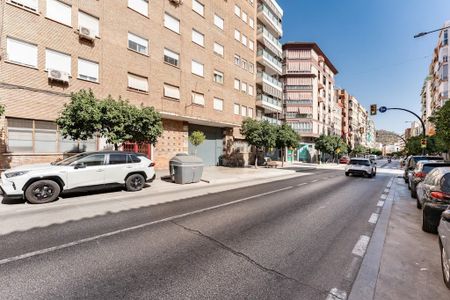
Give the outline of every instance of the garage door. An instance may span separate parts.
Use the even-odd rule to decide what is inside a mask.
[[[223,130],[222,128],[202,126],[198,125],[189,124],[189,135],[195,130],[201,131],[205,134],[206,138],[204,142],[197,147],[196,155],[203,159],[205,166],[214,166],[218,164],[219,160],[219,156],[223,154]],[[195,148],[190,142],[189,145],[189,153],[194,155]]]

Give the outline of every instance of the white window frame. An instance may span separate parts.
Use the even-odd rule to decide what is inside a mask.
[[[241,116],[246,117],[247,115],[247,107],[245,106],[241,106]]]
[[[249,107],[248,106],[247,112],[248,112],[247,116],[251,118],[253,118],[253,108]]]
[[[240,115],[240,105],[238,103],[234,103],[233,109],[233,113],[236,115]]]
[[[149,89],[148,82],[148,77],[146,77],[132,73],[127,73],[128,77],[127,79],[128,79],[127,85],[128,89],[141,92],[148,93]],[[133,79],[133,78],[137,80],[142,80],[141,84],[143,85],[141,86],[132,86],[130,83],[130,78]],[[145,84],[144,82],[145,80]]]
[[[234,81],[234,89],[238,90],[239,92],[240,90],[241,81],[240,80],[235,78]]]
[[[191,70],[192,74],[202,77],[204,77],[204,64],[201,63],[195,60],[192,60],[191,65]],[[199,71],[197,72],[196,68],[200,68],[201,66],[201,72]]]
[[[78,12],[78,28],[79,30],[82,26],[88,28],[92,33],[93,31],[94,36],[99,37],[99,35],[100,37],[99,18],[80,10]]]
[[[254,50],[254,41],[249,39],[248,42],[248,46],[250,50]]]
[[[45,52],[45,71],[54,70],[65,72],[69,74],[70,77],[71,75],[71,66],[72,62],[71,55],[66,53],[55,50],[46,47]]]
[[[192,0],[192,10],[198,14],[202,16],[204,16],[205,6],[204,4],[196,0]]]
[[[163,89],[163,93],[164,97],[172,99],[180,100],[180,88],[177,86],[171,84],[165,83],[164,82]]]
[[[224,46],[216,42],[215,42],[213,46],[213,52],[222,57],[224,57]]]
[[[192,103],[198,105],[204,106],[205,104],[205,95],[202,93],[197,92],[193,91],[192,92]]]
[[[248,14],[244,11],[242,11],[241,16],[242,22],[243,20],[246,24],[248,19]]]
[[[239,6],[237,5],[235,5],[234,8],[234,14],[240,18],[241,12],[241,10]]]
[[[249,25],[253,30],[254,28],[254,19],[253,18],[249,18]]]
[[[177,18],[165,12],[164,15],[164,27],[174,32],[179,34],[180,32],[180,20]],[[173,24],[169,23],[171,22],[175,22]]]
[[[140,14],[148,17],[149,5],[148,0],[128,0],[128,8],[129,8],[136,12]]]
[[[219,84],[224,84],[224,73],[220,71],[216,70],[214,70],[213,74],[213,78],[214,82],[218,83]],[[215,80],[219,78],[220,78],[222,79],[220,80]]]
[[[219,111],[223,111],[224,100],[220,98],[214,97],[213,104],[213,106],[214,110]]]
[[[253,96],[254,94],[254,89],[253,85],[248,85],[248,95]]]
[[[224,30],[224,19],[218,15],[216,14],[214,14],[214,22],[215,26],[222,30]]]
[[[63,2],[56,0],[46,0],[46,17],[57,22],[68,26],[72,26],[72,6]],[[52,7],[52,9],[48,9],[52,6],[50,5],[56,5],[56,7]]]
[[[9,2],[22,8],[36,12],[38,11],[39,5],[39,0],[10,0],[6,2]]]
[[[241,91],[245,93],[247,93],[247,83],[243,82],[241,82]]]
[[[149,51],[149,43],[148,39],[142,37],[131,32],[128,32],[128,35],[127,46],[130,50],[141,54],[148,55]],[[130,47],[130,41],[134,43],[138,46],[137,49],[132,49],[134,48]],[[140,50],[139,46],[146,50],[140,51]]]
[[[205,41],[205,35],[197,30],[193,28],[192,31],[192,42],[200,46],[204,47]]]
[[[246,35],[242,34],[241,37],[241,43],[245,46],[247,46],[247,43],[248,39]]]
[[[166,48],[165,47],[163,53],[164,57],[163,58],[164,62],[170,65],[175,67],[179,67],[180,65],[180,57],[179,53],[178,53]],[[166,61],[166,57],[170,58],[175,61],[177,61],[177,64],[174,64],[168,61]]]
[[[100,63],[85,59],[79,57],[78,60],[78,69],[77,67],[78,74],[77,78],[80,79],[93,82],[99,82],[99,64]],[[83,63],[87,66],[89,65],[91,66],[87,67],[93,69],[86,72],[87,73],[88,73],[93,70],[97,73],[96,74],[95,76],[91,76],[94,75],[93,73],[89,74],[83,74],[81,73],[85,71],[81,71]]]
[[[6,47],[7,61],[11,62],[25,66],[36,68],[38,67],[38,48],[36,44],[31,43],[21,40],[7,36],[6,41]],[[20,55],[18,49],[20,49],[21,54]]]
[[[239,55],[235,54],[234,57],[234,63],[235,65],[240,66],[241,64],[241,57]]]
[[[241,34],[239,30],[235,29],[234,32],[234,39],[238,41],[240,41]]]

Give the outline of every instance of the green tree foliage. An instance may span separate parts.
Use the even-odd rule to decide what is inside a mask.
[[[245,138],[249,144],[256,147],[257,152],[261,150],[266,149],[273,148],[276,144],[276,136],[277,126],[273,125],[266,121],[258,121],[250,118],[246,118],[242,124],[241,133]],[[255,160],[255,167],[257,166],[257,162],[258,152]]]
[[[360,154],[364,154],[367,153],[367,148],[361,145],[357,145],[352,151],[352,154],[356,155]]]
[[[292,127],[286,124],[277,127],[276,136],[276,143],[275,143],[277,148],[281,149],[282,157],[282,166],[284,165],[285,155],[285,148],[297,148],[300,137],[299,136],[292,128]]]
[[[315,147],[316,149],[324,153],[330,154],[332,157],[333,161],[334,161],[337,155],[341,153],[347,153],[347,145],[343,139],[339,136],[335,135],[327,136],[329,135],[322,135],[316,140]]]
[[[4,105],[0,104],[0,117],[5,113],[5,109]]]
[[[434,124],[436,131],[436,136],[441,139],[441,140],[449,150],[450,148],[450,101],[447,101],[443,106],[443,107],[436,111],[429,120]]]
[[[141,143],[148,143],[155,144],[158,137],[164,132],[160,115],[151,107],[137,107],[120,98],[116,100],[109,96],[105,99],[101,100],[97,100],[92,91],[82,90],[71,95],[71,101],[65,105],[60,117],[57,119],[57,123],[63,136],[76,140],[87,140],[97,134],[106,138],[108,143],[113,144],[116,150],[120,144],[126,141]]]
[[[189,137],[190,144],[191,143],[195,148],[194,156],[195,154],[196,156],[197,148],[198,146],[203,143],[206,138],[205,134],[203,132],[199,131],[193,131]]]
[[[92,90],[81,90],[78,92],[71,94],[71,101],[65,104],[60,116],[56,121],[61,133],[64,138],[70,138],[74,140],[85,140],[90,139],[101,129],[100,120],[99,104],[92,91]]]
[[[429,154],[439,154],[443,152],[446,152],[448,148],[447,147],[445,143],[441,138],[440,136],[436,135],[435,136],[427,137],[427,143],[426,152]],[[421,144],[422,136],[417,136],[415,137],[409,138],[405,147],[407,154],[412,155],[418,155],[422,154],[422,149]]]
[[[377,155],[382,155],[382,151],[378,149],[374,148],[370,149],[370,154]]]

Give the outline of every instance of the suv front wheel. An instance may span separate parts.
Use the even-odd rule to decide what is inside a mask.
[[[60,187],[55,181],[51,180],[39,180],[30,184],[25,191],[25,197],[30,203],[35,204],[39,204],[48,203],[53,201],[57,199],[61,191]]]
[[[145,184],[145,177],[140,174],[133,174],[129,176],[128,176],[125,183],[126,190],[131,192],[138,191],[142,190]]]

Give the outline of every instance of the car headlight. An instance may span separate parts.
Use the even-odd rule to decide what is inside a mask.
[[[20,176],[25,174],[29,172],[30,171],[16,171],[18,172],[13,172],[5,173],[5,177],[8,178]]]

